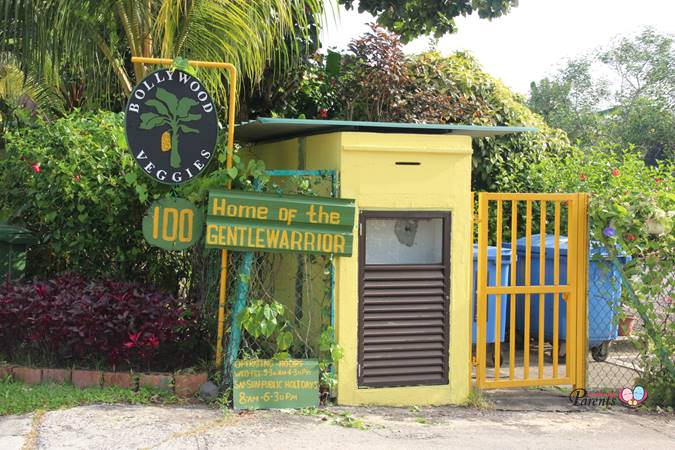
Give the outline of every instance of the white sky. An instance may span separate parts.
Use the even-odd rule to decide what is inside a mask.
[[[469,50],[477,57],[487,72],[501,79],[512,88],[522,93],[528,93],[530,83],[554,72],[566,58],[577,56],[609,43],[617,36],[635,33],[648,25],[663,33],[675,34],[675,0],[520,0],[520,4],[507,15],[492,21],[478,19],[477,14],[467,18],[460,17],[456,19],[459,32],[440,38],[438,49],[445,55],[457,50]],[[348,12],[341,8],[337,23],[331,19],[325,28],[323,35],[324,48],[345,49],[351,39],[369,30],[366,24],[374,19],[368,14],[359,14],[353,10]],[[415,53],[428,49],[429,38],[420,38],[405,46],[406,53]]]

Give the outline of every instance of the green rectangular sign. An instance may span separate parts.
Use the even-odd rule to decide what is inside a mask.
[[[302,360],[298,359],[278,360],[252,359],[250,360],[237,360],[234,365],[233,375],[234,389],[234,409],[298,408],[317,407],[319,402],[319,368],[317,360]]]
[[[356,209],[354,200],[317,197],[281,195],[274,194],[223,190],[210,192],[208,206],[206,233],[206,247],[264,251],[330,254],[350,256],[352,252],[353,236]]]

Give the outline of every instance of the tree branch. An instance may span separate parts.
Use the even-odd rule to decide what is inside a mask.
[[[125,95],[129,95],[132,89],[132,85],[130,81],[127,73],[123,66],[120,63],[114,56],[110,48],[100,35],[96,33],[97,43],[99,48],[105,57],[109,62],[113,68],[113,70],[123,88]]]

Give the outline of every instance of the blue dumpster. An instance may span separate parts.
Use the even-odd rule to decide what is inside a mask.
[[[490,344],[495,342],[496,315],[496,300],[495,295],[488,296],[487,319],[487,330],[486,343]],[[473,297],[473,313],[472,336],[474,345],[477,341],[477,312],[476,291],[478,250],[478,246],[474,244],[473,255],[473,284],[472,289]],[[500,282],[501,286],[506,286],[510,285],[511,250],[502,247],[501,256],[501,278]],[[497,248],[490,246],[488,249],[488,286],[496,286],[496,262]],[[500,301],[500,342],[504,342],[506,323],[506,315],[508,303],[508,295],[502,295]]]
[[[593,349],[604,345],[606,350],[607,343],[617,337],[618,329],[614,316],[621,297],[621,284],[619,274],[607,258],[608,254],[601,246],[590,249],[589,256],[588,310],[588,345]],[[531,268],[530,285],[539,287],[541,243],[540,235],[533,235],[531,243]],[[554,235],[546,235],[545,285],[554,285],[554,251],[555,239]],[[544,300],[544,338],[550,341],[553,337],[554,294],[546,294]],[[530,336],[536,339],[539,335],[539,295],[532,293],[530,304]],[[525,285],[525,267],[526,237],[517,240],[517,275],[518,285]],[[566,236],[560,236],[560,258],[559,262],[560,284],[567,284],[567,256],[568,240]],[[567,324],[566,304],[559,295],[559,340],[566,340]],[[524,330],[524,295],[517,295],[516,328],[521,334]],[[628,255],[621,258],[623,263],[631,259]]]

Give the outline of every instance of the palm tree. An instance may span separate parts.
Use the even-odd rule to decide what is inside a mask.
[[[99,93],[105,91],[129,95],[134,84],[144,77],[148,69],[141,64],[131,64],[130,56],[173,58],[180,55],[193,59],[232,62],[245,79],[257,82],[271,61],[286,62],[293,59],[301,49],[300,43],[315,39],[310,24],[324,17],[324,0],[0,0],[0,48],[5,47],[20,56],[22,67],[30,67],[43,76],[53,73],[54,67],[91,68],[95,71],[87,80],[87,91]],[[222,82],[227,73],[213,70],[201,70],[199,76],[220,104],[225,104],[226,90]]]
[[[57,92],[37,81],[33,75],[24,73],[19,67],[19,62],[14,55],[4,52],[0,52],[0,149],[2,145],[2,137],[6,129],[17,124],[21,116],[48,115],[52,112],[60,110],[61,98]]]

